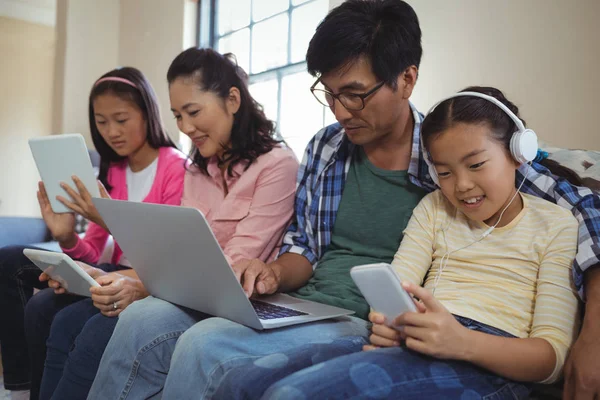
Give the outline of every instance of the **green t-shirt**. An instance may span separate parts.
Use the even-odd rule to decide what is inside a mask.
[[[401,242],[403,234],[414,208],[427,192],[413,184],[409,180],[407,171],[390,171],[377,168],[369,161],[361,147],[358,147],[350,168],[333,229],[331,242],[308,283],[297,291],[289,294],[297,297],[356,311],[356,316],[367,320],[369,306],[354,283],[349,272],[351,268],[358,265],[381,262],[390,263]]]

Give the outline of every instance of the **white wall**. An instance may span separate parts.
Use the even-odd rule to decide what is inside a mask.
[[[2,57],[0,64],[0,137],[0,215],[15,215],[30,216],[39,215],[36,197],[36,183],[39,178],[28,144],[28,138],[51,134],[52,106],[52,89],[55,39],[54,28],[10,18],[0,17],[0,53]]]
[[[341,4],[345,1],[343,0],[329,0],[329,8],[332,9]]]
[[[419,16],[423,35],[424,56],[420,70],[420,76],[413,101],[424,111],[439,98],[470,85],[486,85],[495,86],[504,91],[508,98],[518,105],[523,117],[542,139],[556,146],[600,150],[600,128],[596,118],[597,104],[594,97],[600,90],[600,75],[597,70],[600,63],[600,24],[596,21],[600,13],[600,0],[580,0],[573,2],[558,0],[459,0],[449,1],[427,0],[408,0]]]
[[[600,0],[579,0],[572,2],[560,0],[454,0],[450,1],[432,0],[407,0],[415,10],[419,18],[423,35],[423,55],[418,83],[412,99],[423,113],[438,99],[470,85],[490,85],[503,90],[509,99],[517,104],[528,125],[536,131],[542,140],[561,147],[600,150],[600,128],[596,118],[597,108],[596,94],[600,92],[600,24],[597,20],[600,15]],[[330,0],[330,8],[340,5],[344,0]]]
[[[159,99],[163,120],[170,134],[175,141],[179,141],[179,132],[170,110],[166,73],[171,62],[185,47],[189,47],[195,44],[196,3],[189,0],[169,0],[167,5],[165,0],[121,0],[120,13],[119,63],[124,66],[132,66],[142,70],[153,86]],[[190,30],[193,35],[190,39]]]
[[[88,146],[92,146],[88,117],[88,95],[94,81],[104,73],[119,66],[119,18],[120,4],[119,0],[58,0],[57,9],[57,48],[54,103],[55,105],[53,127],[55,133],[80,133],[84,135]]]
[[[132,66],[141,70],[147,77],[157,93],[161,107],[161,114],[172,137],[178,141],[179,132],[171,117],[166,80],[166,72],[171,61],[186,46],[190,46],[195,42],[196,1],[190,0],[58,0],[56,30],[58,35],[56,88],[55,93],[54,128],[56,133],[79,132],[85,135],[88,145],[92,147],[87,110],[87,99],[92,85],[97,78],[106,72],[120,66]]]

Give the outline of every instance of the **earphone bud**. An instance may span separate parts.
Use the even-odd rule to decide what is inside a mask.
[[[517,127],[517,131],[513,133],[509,145],[511,154],[514,160],[521,164],[533,161],[536,156],[538,148],[538,141],[536,133],[533,130],[525,128],[522,121],[504,104],[494,97],[478,92],[459,92],[440,100],[431,107],[428,113],[429,114],[441,103],[452,98],[468,96],[477,97],[487,100],[494,104],[504,111],[513,121]],[[439,179],[437,172],[429,155],[425,148],[423,140],[421,135],[421,145],[425,161],[428,167],[429,175],[434,183],[439,186]]]
[[[489,228],[482,234],[482,239],[488,236],[495,228],[495,226],[493,226]]]

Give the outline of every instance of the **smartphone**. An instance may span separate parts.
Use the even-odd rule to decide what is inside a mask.
[[[400,328],[392,324],[394,319],[401,314],[405,312],[416,312],[417,310],[412,298],[401,285],[401,281],[389,264],[383,263],[377,263],[353,267],[350,272],[352,278],[363,295],[373,310],[383,314],[386,320],[385,324],[394,328]]]
[[[98,283],[66,254],[32,249],[24,249],[23,253],[28,258],[39,268],[62,286],[66,290],[71,293],[83,296],[91,297],[90,288],[92,286],[101,287]]]

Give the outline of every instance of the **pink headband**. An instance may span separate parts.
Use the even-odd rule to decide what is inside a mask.
[[[98,80],[94,85],[94,87],[98,86],[101,83],[107,81],[112,81],[121,82],[129,85],[137,89],[137,86],[132,82],[131,81],[124,78],[116,77],[108,76],[110,77],[105,77]]]

